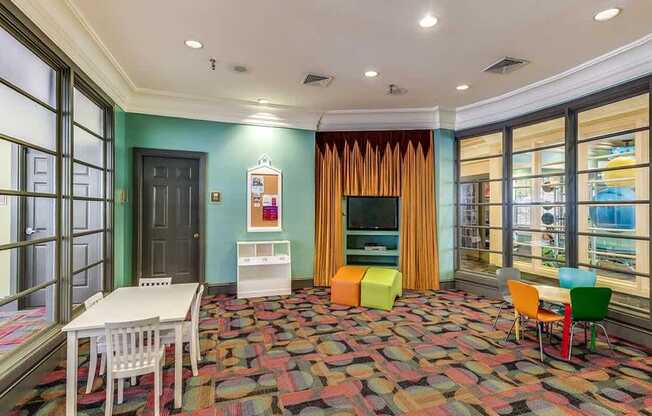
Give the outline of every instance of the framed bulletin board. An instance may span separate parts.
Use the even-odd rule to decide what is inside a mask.
[[[258,161],[257,166],[249,169],[247,175],[247,232],[275,232],[282,231],[282,171],[271,166],[271,159],[266,155],[262,155]]]

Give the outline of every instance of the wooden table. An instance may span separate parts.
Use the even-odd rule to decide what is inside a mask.
[[[561,352],[562,359],[567,359],[568,355],[569,346],[570,330],[572,322],[570,291],[571,290],[553,286],[541,285],[534,285],[538,292],[540,300],[551,303],[554,303],[564,305],[564,318],[562,339]]]
[[[116,289],[101,301],[74,319],[63,328],[67,335],[66,416],[75,416],[77,409],[77,400],[78,340],[82,338],[101,336],[105,334],[104,326],[106,322],[134,321],[159,316],[161,330],[175,330],[175,369],[174,408],[180,408],[182,404],[182,325],[190,308],[199,283],[189,283],[158,287],[125,287]]]

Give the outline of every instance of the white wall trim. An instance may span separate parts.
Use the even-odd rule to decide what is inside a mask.
[[[437,107],[425,108],[385,109],[363,110],[344,110],[328,111],[324,113],[318,127],[318,131],[352,131],[375,130],[432,129],[454,127],[454,111],[441,109]]]
[[[457,130],[479,126],[508,119],[566,102],[652,73],[652,32],[636,41],[556,75],[505,94],[462,107],[456,108],[456,121],[455,126]]]
[[[431,129],[443,128],[459,130],[508,119],[568,101],[652,73],[652,32],[638,40],[564,72],[505,94],[455,109],[444,109],[436,106],[423,108],[324,111],[282,106],[260,106],[256,103],[237,100],[202,97],[138,88],[71,0],[58,1],[46,0],[11,0],[26,15],[123,109],[130,112],[224,122],[328,131],[357,130]]]

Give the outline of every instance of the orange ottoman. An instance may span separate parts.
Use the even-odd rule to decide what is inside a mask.
[[[334,303],[355,306],[360,306],[360,292],[361,282],[367,270],[367,266],[342,266],[331,280],[331,302]]]

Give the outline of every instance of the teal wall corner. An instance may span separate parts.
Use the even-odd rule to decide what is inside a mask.
[[[130,232],[128,235],[126,224],[128,220],[129,208],[128,201],[122,201],[121,194],[128,186],[128,180],[126,169],[126,114],[121,108],[116,106],[114,113],[114,155],[115,165],[114,186],[115,190],[114,197],[114,253],[113,257],[114,261],[114,286],[117,287],[128,285],[131,280],[131,264],[130,245],[131,241]]]
[[[292,241],[292,276],[296,279],[311,279],[313,275],[314,241],[315,157],[315,135],[314,131],[272,127],[262,127],[129,113],[125,113],[125,144],[123,150],[116,141],[116,174],[116,194],[124,187],[128,196],[128,203],[116,207],[116,243],[119,227],[123,243],[120,253],[116,244],[116,251],[125,257],[116,266],[116,285],[131,283],[133,264],[133,199],[134,193],[133,148],[145,148],[183,150],[207,153],[207,165],[205,219],[205,278],[207,283],[222,284],[236,282],[236,240],[275,240],[286,239]],[[272,233],[247,233],[246,228],[246,170],[255,166],[262,153],[270,156],[274,167],[283,170],[283,231]],[[207,196],[212,190],[221,192],[222,202],[213,204]]]
[[[455,252],[454,248],[455,234],[455,201],[453,197],[455,193],[454,173],[455,153],[455,138],[454,131],[446,129],[438,129],[434,131],[435,156],[436,208],[440,282],[454,281],[454,264]]]

